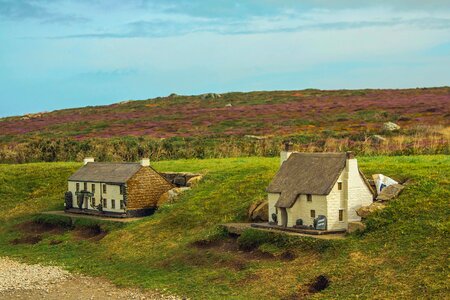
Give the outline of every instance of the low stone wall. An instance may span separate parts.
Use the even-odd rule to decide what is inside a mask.
[[[197,174],[185,172],[163,172],[165,173],[160,173],[164,178],[173,184],[178,187],[190,187],[202,177],[200,174]]]

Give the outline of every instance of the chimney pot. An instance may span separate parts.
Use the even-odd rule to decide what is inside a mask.
[[[141,161],[141,166],[147,167],[150,166],[150,159],[148,158],[142,158]]]
[[[354,159],[355,157],[354,153],[351,151],[347,151],[346,153],[347,159]]]
[[[86,159],[85,157],[83,161],[84,165],[85,165],[90,162],[94,162],[96,160],[92,157],[86,157]]]
[[[293,149],[293,143],[290,141],[286,141],[282,142],[284,143],[284,150],[288,152],[291,152]]]

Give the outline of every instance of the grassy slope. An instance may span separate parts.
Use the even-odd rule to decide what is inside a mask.
[[[43,163],[23,165],[0,165],[0,181],[2,188],[0,192],[0,255],[8,255],[33,262],[51,262],[64,265],[69,269],[106,277],[121,285],[136,285],[148,288],[167,288],[171,291],[196,298],[220,298],[226,296],[245,299],[262,298],[280,298],[293,296],[314,277],[320,274],[330,275],[332,287],[313,297],[322,298],[350,298],[361,297],[388,298],[445,297],[448,291],[448,258],[450,156],[411,156],[407,157],[384,157],[360,158],[360,165],[366,174],[381,172],[395,178],[413,178],[413,184],[408,186],[399,199],[391,203],[390,207],[368,219],[369,230],[363,235],[353,235],[344,241],[327,244],[301,240],[290,246],[298,257],[293,261],[248,257],[243,253],[193,247],[192,242],[215,235],[217,223],[243,220],[248,206],[251,202],[265,197],[264,188],[277,170],[278,158],[248,158],[168,161],[155,163],[155,167],[160,170],[201,172],[207,174],[200,185],[183,196],[178,203],[165,206],[155,215],[114,230],[100,242],[76,241],[70,233],[46,238],[36,245],[10,245],[9,241],[20,235],[12,225],[30,218],[33,213],[60,207],[66,179],[79,165],[74,163]],[[264,244],[259,248],[278,254],[280,245]],[[55,239],[63,240],[61,244],[49,246],[49,241]]]

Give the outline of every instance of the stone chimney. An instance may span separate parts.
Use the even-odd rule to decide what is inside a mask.
[[[92,157],[86,157],[86,159],[85,157],[83,161],[84,165],[85,165],[90,162],[94,162],[96,160]]]
[[[280,165],[284,163],[283,162],[287,160],[292,153],[293,151],[293,143],[290,141],[284,141],[283,143],[284,147],[282,151],[280,153]]]
[[[148,158],[142,158],[140,162],[141,166],[145,167],[149,167],[150,165],[150,159]]]

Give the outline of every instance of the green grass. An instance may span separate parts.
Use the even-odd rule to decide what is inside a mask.
[[[247,232],[237,241],[242,248],[257,248],[276,257],[269,259],[231,250],[227,251],[219,247],[205,248],[195,247],[191,243],[201,240],[222,240],[224,235],[217,225],[224,222],[244,221],[249,203],[265,198],[265,188],[278,168],[278,158],[245,158],[165,161],[153,163],[158,170],[199,172],[205,174],[204,180],[195,188],[182,196],[177,203],[164,206],[154,215],[120,227],[108,226],[109,234],[100,241],[78,240],[70,230],[56,235],[45,234],[41,242],[34,245],[12,245],[9,241],[21,235],[15,224],[39,218],[40,222],[60,222],[60,220],[47,220],[35,215],[41,211],[61,208],[67,177],[81,164],[73,163],[44,163],[17,165],[0,165],[0,255],[8,255],[24,261],[59,264],[70,270],[96,276],[104,276],[120,286],[135,286],[153,289],[165,288],[174,293],[195,298],[276,299],[294,297],[316,276],[324,273],[331,278],[331,287],[311,297],[329,299],[376,298],[380,299],[445,298],[449,291],[448,279],[449,229],[449,201],[450,156],[439,155],[433,156],[383,157],[359,157],[360,166],[365,174],[381,173],[399,179],[410,178],[411,182],[398,199],[392,201],[387,209],[367,219],[368,230],[360,234],[355,234],[342,241],[319,241],[308,238],[301,239],[251,230]],[[297,255],[296,260],[288,261],[277,258],[287,249]],[[62,242],[51,246],[51,241],[56,239]]]

